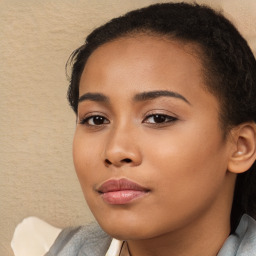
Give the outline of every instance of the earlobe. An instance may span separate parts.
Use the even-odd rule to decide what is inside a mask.
[[[228,169],[230,172],[237,173],[242,173],[248,170],[252,165],[256,159],[256,124],[254,123],[244,123],[234,128],[231,132],[231,138],[232,148],[228,164]]]

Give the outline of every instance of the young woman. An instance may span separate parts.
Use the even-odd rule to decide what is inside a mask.
[[[211,256],[256,255],[256,224],[253,218],[256,214],[255,193],[256,172],[255,168],[256,148],[256,61],[246,42],[230,22],[221,15],[206,7],[181,3],[166,3],[153,5],[127,14],[111,21],[93,31],[87,38],[85,43],[72,54],[73,67],[68,96],[70,104],[77,116],[77,124],[73,147],[74,164],[87,202],[101,228],[91,227],[64,230],[60,235],[47,255],[142,256]]]

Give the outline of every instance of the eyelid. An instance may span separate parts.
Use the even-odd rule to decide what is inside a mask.
[[[94,116],[99,116],[104,118],[104,119],[108,120],[108,123],[110,123],[110,119],[107,116],[107,115],[101,112],[96,111],[93,111],[89,112],[85,113],[87,114],[81,115],[81,117],[78,115],[77,123],[80,124],[85,124],[85,121],[90,119],[91,118],[96,117]],[[88,126],[90,126],[89,123]],[[92,124],[91,126],[93,126]]]
[[[148,111],[143,115],[143,121],[146,118],[150,117],[148,116],[157,115],[162,115],[169,116],[174,118],[179,119],[179,118],[175,113],[168,111],[164,109],[156,109]]]
[[[147,124],[157,125],[161,125],[170,123],[175,121],[178,120],[178,119],[172,116],[164,114],[153,114],[148,116],[142,121]],[[156,123],[158,122],[152,123],[146,121],[153,117],[156,117],[157,116],[160,117],[158,116],[165,117],[167,119],[169,120],[167,120],[162,122]]]
[[[142,122],[143,123],[148,126],[153,127],[163,127],[172,125],[172,124],[178,120],[178,119],[177,115],[165,110],[152,110],[148,112],[147,112]],[[157,121],[155,118],[159,118],[160,116],[160,120],[161,120],[161,116],[165,118],[161,121]],[[149,120],[152,119],[151,121]],[[169,113],[166,113],[167,112]]]

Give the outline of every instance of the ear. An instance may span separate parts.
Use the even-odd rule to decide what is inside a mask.
[[[248,170],[252,165],[256,159],[256,124],[254,123],[244,123],[237,126],[231,130],[231,143],[232,143],[229,161],[228,164],[228,169],[230,172],[238,174],[238,173],[242,173]]]

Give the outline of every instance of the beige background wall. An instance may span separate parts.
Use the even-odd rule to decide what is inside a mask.
[[[66,99],[67,82],[65,75],[65,63],[70,53],[83,42],[84,38],[92,29],[106,21],[110,18],[135,8],[161,1],[145,0],[50,0],[0,0],[0,255],[11,256],[10,242],[15,226],[25,217],[35,215],[59,227],[82,224],[93,219],[86,206],[73,168],[71,147],[73,134],[75,126],[75,117],[68,105]],[[247,38],[255,52],[256,46],[256,0],[230,0],[216,1],[197,1],[200,2],[209,2],[217,8],[223,7],[230,17],[237,20],[237,24]]]

